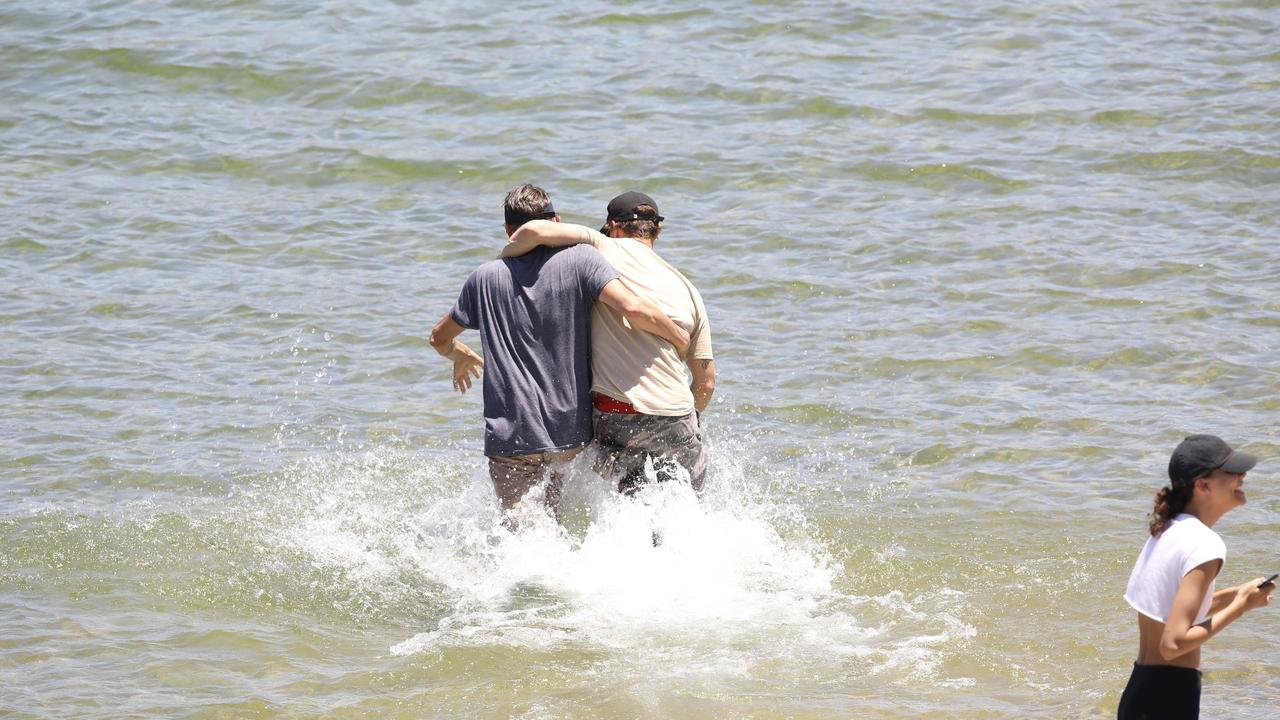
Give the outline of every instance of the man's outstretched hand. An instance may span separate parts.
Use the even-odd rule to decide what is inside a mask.
[[[482,357],[477,354],[464,344],[457,343],[449,357],[453,362],[453,387],[460,393],[464,393],[472,387],[473,378],[478,379],[482,377],[484,361]]]

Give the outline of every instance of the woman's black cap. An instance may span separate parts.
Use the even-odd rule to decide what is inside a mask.
[[[1212,435],[1198,434],[1186,437],[1175,449],[1170,459],[1168,471],[1171,482],[1176,485],[1190,483],[1201,477],[1209,476],[1214,470],[1220,469],[1232,473],[1245,473],[1256,465],[1258,458],[1250,454],[1233,450],[1223,439]]]

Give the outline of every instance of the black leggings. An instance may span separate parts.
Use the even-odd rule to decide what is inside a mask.
[[[1117,720],[1197,720],[1199,716],[1199,706],[1201,690],[1201,672],[1194,669],[1162,665],[1140,665],[1135,663],[1130,678],[1119,703]]]

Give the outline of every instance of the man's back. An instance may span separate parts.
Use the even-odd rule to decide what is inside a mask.
[[[594,248],[581,246],[557,249],[541,248],[524,256],[491,261],[479,267],[468,278],[452,312],[453,320],[461,326],[480,330],[485,352],[484,398],[486,456],[531,454],[567,448],[585,443],[591,438],[589,348],[591,307],[603,288],[618,275]]]
[[[610,308],[597,306],[592,319],[592,349],[593,391],[628,402],[644,414],[681,417],[694,411],[694,401],[685,372],[685,361],[670,344],[645,333],[637,333],[626,326],[619,314]],[[614,238],[592,233],[592,243],[617,271],[623,284],[634,293],[651,301],[690,334],[689,356],[701,359],[712,359],[710,325],[702,298],[694,286],[678,271],[655,253],[647,244],[631,238]]]
[[[709,323],[701,296],[685,277],[653,252],[652,245],[659,235],[663,219],[651,197],[630,191],[610,200],[605,228],[601,233],[585,226],[533,220],[516,230],[502,256],[517,257],[540,245],[557,246],[584,243],[594,245],[619,272],[619,286],[656,306],[654,310],[688,336],[687,350],[677,352],[629,332],[620,318],[597,305],[592,319],[592,357],[595,440],[603,453],[601,466],[607,475],[617,478],[620,491],[631,492],[652,476],[660,480],[680,477],[677,467],[683,468],[693,489],[700,490],[706,473],[707,458],[701,435],[700,413],[710,401],[716,382]]]

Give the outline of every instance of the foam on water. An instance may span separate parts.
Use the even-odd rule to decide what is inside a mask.
[[[568,470],[559,521],[543,508],[536,488],[517,514],[520,529],[514,533],[501,526],[483,460],[471,458],[454,465],[397,451],[370,451],[358,456],[321,456],[287,471],[261,519],[282,525],[265,533],[327,575],[366,602],[397,603],[413,595],[428,595],[438,614],[417,615],[422,625],[388,648],[391,656],[432,656],[463,648],[504,648],[518,652],[601,651],[634,671],[739,676],[763,665],[784,664],[798,672],[842,663],[859,672],[879,672],[966,684],[969,680],[939,677],[945,645],[975,632],[962,621],[964,595],[954,592],[948,603],[958,612],[927,617],[903,594],[858,596],[831,547],[808,526],[803,508],[780,499],[788,493],[766,493],[745,477],[738,459],[713,457],[713,474],[701,498],[685,482],[651,484],[629,498],[614,491],[592,470],[590,453],[584,453]]]

